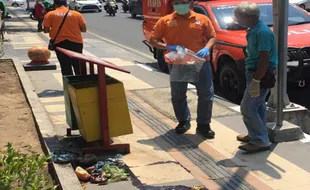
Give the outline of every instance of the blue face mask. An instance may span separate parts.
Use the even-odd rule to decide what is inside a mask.
[[[190,4],[176,4],[178,5],[173,5],[173,7],[177,14],[182,15],[183,15],[187,14],[190,10]]]

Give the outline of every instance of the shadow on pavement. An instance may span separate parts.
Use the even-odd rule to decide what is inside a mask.
[[[230,159],[221,160],[216,163],[220,165],[224,166],[228,168],[238,168],[234,173],[234,175],[237,175],[243,178],[245,178],[248,174],[250,172],[244,169],[243,168],[251,166],[252,167],[251,171],[258,171],[262,172],[271,177],[275,179],[280,179],[282,178],[280,174],[277,170],[279,170],[283,172],[285,172],[285,170],[274,163],[271,162],[267,160],[270,155],[273,151],[276,148],[277,144],[272,144],[269,151],[260,152],[254,153],[247,153],[241,150],[237,151],[234,157]],[[240,162],[240,164],[236,163]]]
[[[51,97],[64,96],[64,92],[61,90],[45,90],[43,91],[39,93],[38,92],[38,97],[41,98],[47,97]]]

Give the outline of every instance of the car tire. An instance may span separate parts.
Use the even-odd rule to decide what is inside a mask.
[[[304,4],[300,4],[299,7],[305,10],[306,10],[306,8]]]
[[[102,12],[101,8],[100,10],[99,8],[98,12]]]
[[[164,51],[162,50],[156,49],[157,53],[156,51],[156,57],[159,70],[165,73],[169,73],[169,70],[168,65],[165,61],[164,56]]]
[[[19,4],[15,3],[12,3],[12,7],[19,7]]]
[[[224,64],[220,70],[219,77],[220,86],[225,97],[229,100],[235,103],[239,104],[242,99],[245,88],[246,87],[245,78],[244,74],[240,73],[240,72],[237,67],[237,65],[233,62],[228,62]]]

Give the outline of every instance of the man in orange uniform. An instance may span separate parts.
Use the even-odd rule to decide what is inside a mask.
[[[60,47],[66,49],[80,53],[82,53],[83,47],[83,40],[81,32],[86,32],[86,23],[83,17],[79,12],[75,11],[68,10],[67,5],[67,0],[53,0],[56,7],[56,10],[50,12],[45,15],[43,24],[44,28],[44,32],[50,34],[51,39],[53,39],[56,47]],[[81,74],[81,67],[78,60],[73,59],[66,55],[56,49],[55,51],[58,59],[60,63],[62,75],[73,75],[72,67],[73,65],[74,73],[77,75]],[[60,27],[63,20],[64,22],[61,28]],[[64,18],[67,13],[67,17],[64,19]],[[57,32],[59,34],[56,36]]]
[[[199,81],[195,84],[197,91],[198,98],[197,119],[197,127],[196,132],[206,138],[214,138],[215,134],[211,129],[210,125],[212,114],[212,110],[214,93],[212,77],[212,72],[210,62],[209,49],[213,47],[216,42],[216,37],[214,29],[210,20],[205,16],[201,14],[198,14],[190,10],[191,0],[172,0],[172,4],[175,11],[171,14],[161,18],[154,27],[150,42],[152,46],[161,49],[166,49],[169,51],[176,51],[177,47],[184,47],[196,52],[198,56],[205,58],[207,60],[204,64],[199,74]],[[179,123],[175,129],[177,134],[182,134],[189,130],[191,117],[187,102],[186,95],[188,83],[186,82],[175,82],[171,81],[170,84],[171,88],[172,102],[177,120],[178,119]]]

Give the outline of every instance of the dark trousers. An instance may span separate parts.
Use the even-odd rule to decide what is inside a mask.
[[[80,75],[81,73],[81,67],[79,61],[75,59],[73,59],[61,52],[57,50],[55,50],[57,57],[61,67],[61,71],[63,76],[69,75],[73,75],[73,72],[72,67],[73,67],[75,75]],[[60,47],[69,50],[79,53],[82,53],[83,48],[83,44],[81,43],[77,43],[67,40],[66,40],[56,44],[55,43],[56,47]]]
[[[41,31],[43,31],[42,22],[43,24],[43,18],[38,18],[38,29],[39,33]]]

